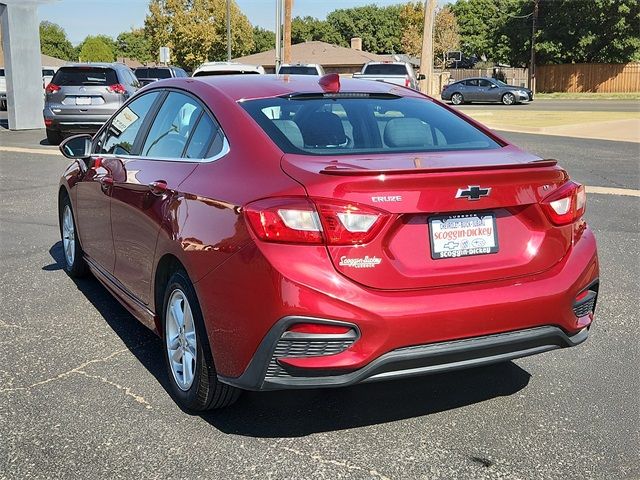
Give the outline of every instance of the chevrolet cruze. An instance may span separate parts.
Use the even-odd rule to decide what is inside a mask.
[[[111,117],[95,136],[81,135],[66,139],[60,150],[73,161],[62,176],[58,198],[60,225],[67,272],[74,277],[90,272],[141,322],[161,336],[171,393],[183,409],[197,411],[230,405],[241,391],[333,387],[419,375],[493,363],[579,344],[587,338],[594,314],[599,284],[595,237],[585,221],[586,190],[553,161],[528,154],[457,111],[415,91],[385,83],[343,79],[333,74],[322,76],[250,76],[183,78],[158,81],[142,89]]]

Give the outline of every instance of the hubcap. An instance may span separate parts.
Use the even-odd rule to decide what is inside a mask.
[[[66,205],[64,208],[62,222],[62,233],[63,247],[65,255],[65,260],[69,268],[74,264],[75,247],[75,232],[72,212],[70,206]]]
[[[177,288],[171,294],[167,305],[165,317],[165,340],[169,362],[174,379],[181,390],[185,391],[190,388],[194,380],[197,350],[195,326],[191,309],[185,294]]]
[[[453,103],[457,105],[461,103],[462,99],[461,95],[459,94],[454,94],[452,99]]]
[[[513,103],[514,101],[514,99],[513,95],[509,94],[506,94],[504,98],[504,103],[509,105]]]

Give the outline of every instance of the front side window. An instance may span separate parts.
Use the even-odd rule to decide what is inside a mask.
[[[111,122],[102,139],[98,141],[96,148],[96,153],[120,155],[132,155],[135,140],[142,125],[154,102],[160,94],[158,91],[149,93],[137,98],[129,104],[112,118]]]
[[[175,92],[170,92],[156,116],[148,134],[141,152],[141,156],[156,158],[181,158],[190,135],[194,129],[203,111],[199,103],[190,96]]]
[[[467,80],[463,83],[467,86],[476,87],[478,86],[478,81],[477,79],[473,79],[471,80]]]
[[[479,86],[482,87],[491,87],[492,83],[490,81],[486,80],[479,80]]]
[[[329,97],[319,95],[284,98],[280,97],[245,101],[240,104],[285,153],[321,155],[378,154],[383,153],[494,149],[502,147],[497,141],[450,111],[426,99],[386,95],[346,94]]]

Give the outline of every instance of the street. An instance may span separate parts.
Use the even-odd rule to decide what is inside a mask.
[[[479,479],[636,479],[640,477],[640,374],[638,370],[640,324],[638,320],[640,238],[638,216],[640,198],[625,194],[589,194],[586,215],[598,238],[601,267],[601,290],[591,338],[583,345],[497,365],[459,372],[331,390],[248,393],[229,409],[192,417],[179,409],[168,394],[160,340],[128,314],[93,277],[75,282],[65,274],[57,217],[57,183],[68,161],[44,142],[44,131],[12,132],[1,129],[0,138],[1,297],[4,303],[0,326],[3,360],[0,366],[0,478],[234,478]],[[590,186],[640,190],[640,144],[502,132],[505,137],[541,157],[557,159],[576,180]],[[542,101],[516,108],[538,108]]]

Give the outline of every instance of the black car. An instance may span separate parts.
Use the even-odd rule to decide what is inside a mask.
[[[155,81],[162,79],[181,77],[188,77],[189,75],[181,68],[173,66],[156,66],[154,67],[139,67],[134,70],[134,73],[142,85],[146,85]]]
[[[455,105],[473,102],[489,102],[502,103],[506,105],[512,105],[520,103],[533,101],[533,92],[528,88],[510,85],[495,78],[489,78],[480,77],[476,78],[468,78],[451,84],[445,87],[441,94],[441,99],[449,101]]]

